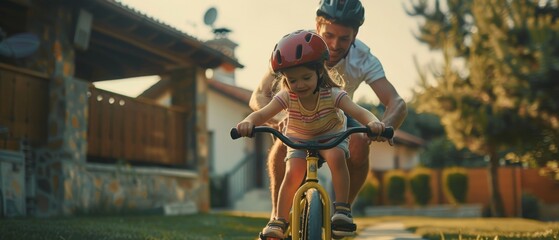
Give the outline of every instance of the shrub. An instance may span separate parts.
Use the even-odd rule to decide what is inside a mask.
[[[405,173],[401,170],[391,170],[386,172],[384,176],[383,181],[385,188],[386,195],[389,203],[393,205],[400,205],[405,203],[405,199],[406,183]]]
[[[559,161],[550,161],[546,163],[546,166],[540,169],[540,175],[543,176],[547,177],[559,183]]]
[[[523,193],[521,198],[522,216],[523,218],[534,219],[539,219],[539,202],[537,197],[531,194],[527,193]]]
[[[410,172],[408,177],[411,191],[412,195],[413,195],[415,204],[422,206],[426,206],[432,197],[431,180],[431,175],[432,173],[430,169],[424,168],[416,168]]]
[[[447,168],[443,170],[444,193],[450,203],[455,204],[462,204],[466,202],[468,189],[468,178],[467,169],[460,167],[450,167],[452,168]]]

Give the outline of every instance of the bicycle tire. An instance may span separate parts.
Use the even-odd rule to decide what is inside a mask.
[[[302,221],[303,229],[303,240],[315,240],[323,238],[322,232],[323,213],[321,197],[319,193],[316,189],[309,189],[306,193],[306,202],[307,202]]]

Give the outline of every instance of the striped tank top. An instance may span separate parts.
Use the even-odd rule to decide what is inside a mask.
[[[297,140],[321,139],[319,137],[330,137],[346,129],[346,118],[341,109],[339,109],[339,103],[343,96],[347,96],[346,92],[338,88],[325,89],[320,88],[318,102],[315,108],[310,110],[304,108],[300,102],[296,94],[290,91],[282,90],[273,97],[278,100],[287,113],[287,124],[284,133],[287,137]]]

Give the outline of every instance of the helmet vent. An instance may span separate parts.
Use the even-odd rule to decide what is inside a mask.
[[[300,44],[298,44],[296,48],[296,59],[300,59],[302,58],[302,54],[303,46]]]
[[[279,50],[277,50],[276,53],[276,57],[278,65],[281,65],[282,63],[282,59],[281,54]]]
[[[305,40],[306,42],[310,42],[311,38],[312,38],[312,34],[308,33],[310,34],[306,34],[305,36]]]
[[[346,0],[339,0],[337,5],[337,9],[339,10],[343,10],[344,7],[346,3]]]

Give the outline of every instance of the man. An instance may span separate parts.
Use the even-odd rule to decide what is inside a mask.
[[[396,129],[401,125],[407,114],[406,104],[392,85],[386,78],[380,61],[370,53],[369,48],[356,38],[359,28],[364,23],[364,8],[359,0],[320,0],[316,15],[316,31],[322,37],[329,47],[330,57],[326,65],[334,71],[345,81],[344,89],[351,98],[359,85],[363,82],[369,85],[386,109],[381,121],[387,126],[392,126]],[[350,138],[350,157],[347,163],[351,178],[350,181],[349,202],[353,202],[360,190],[369,172],[369,138],[363,134],[353,134]],[[270,151],[268,162],[268,171],[270,178],[270,186],[273,208],[276,207],[278,191],[284,175],[285,169],[284,159],[286,154],[286,149],[280,140],[276,140]],[[254,110],[258,110],[270,102],[274,94],[274,75],[268,70],[257,88],[252,94],[249,105]],[[354,127],[358,124],[355,120],[348,118],[348,127]],[[377,138],[373,141],[388,141],[383,138]],[[389,144],[393,144],[391,139]]]

